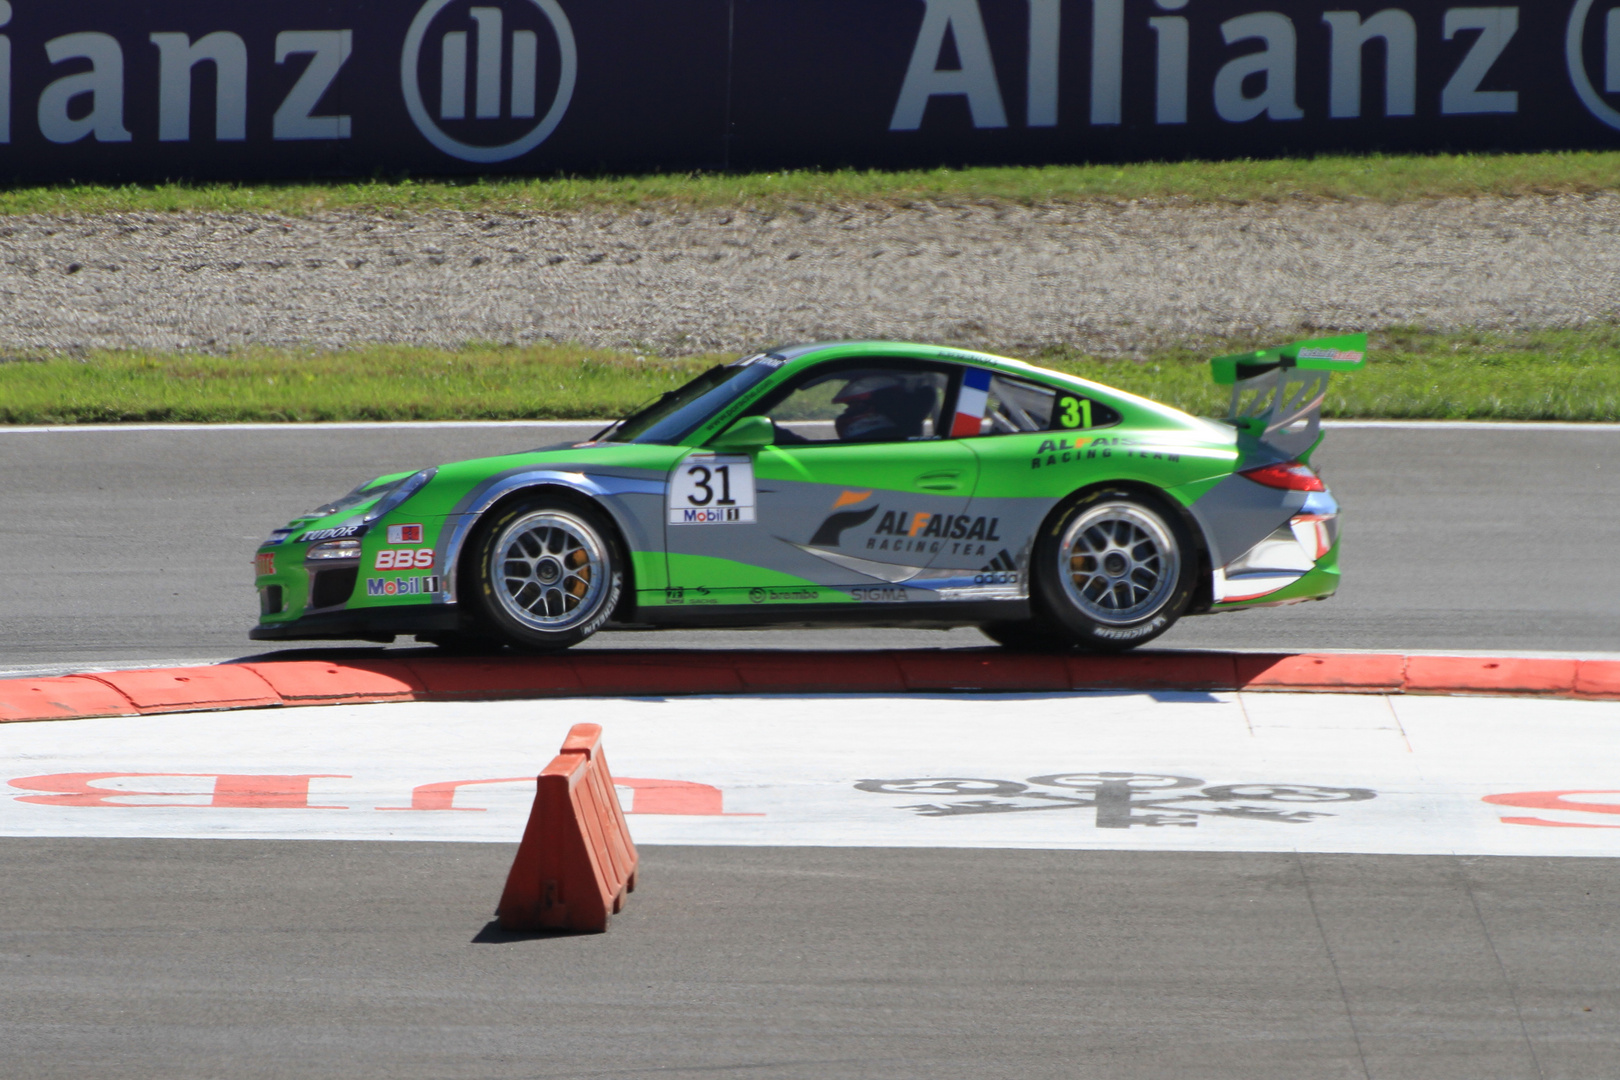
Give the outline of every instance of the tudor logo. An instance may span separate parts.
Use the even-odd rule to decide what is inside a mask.
[[[569,106],[577,75],[577,51],[570,23],[558,0],[483,0],[426,0],[409,28],[402,53],[402,89],[409,114],[418,129],[436,148],[459,160],[484,164],[509,161],[537,147],[552,134]],[[542,114],[541,62],[557,65],[555,90],[548,109]]]
[[[1587,66],[1587,31],[1594,0],[1576,0],[1566,28],[1565,45],[1566,62],[1573,87],[1583,104],[1599,121],[1620,131],[1620,112],[1602,96],[1592,82]],[[1606,93],[1620,93],[1620,9],[1610,7],[1603,18],[1600,48],[1595,51],[1601,63],[1602,91]]]

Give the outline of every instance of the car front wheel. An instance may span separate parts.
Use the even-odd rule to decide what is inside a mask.
[[[475,594],[483,623],[515,646],[538,652],[570,648],[599,629],[613,613],[623,589],[623,563],[611,528],[599,510],[559,500],[536,499],[503,508],[482,531],[475,555]]]
[[[1187,607],[1193,595],[1197,572],[1196,552],[1181,518],[1157,500],[1134,492],[1105,489],[1087,493],[1046,524],[1035,547],[1033,585],[1037,610],[1045,617],[1041,621],[1072,644],[1099,651],[1121,651],[1144,643],[1167,631]]]

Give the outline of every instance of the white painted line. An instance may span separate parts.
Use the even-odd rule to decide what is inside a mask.
[[[0,679],[13,678],[49,678],[70,675],[124,671],[208,666],[241,661],[242,653],[235,657],[155,659],[101,662],[73,661],[0,666]]]
[[[1377,428],[1444,431],[1473,430],[1500,432],[1620,432],[1620,423],[1602,422],[1498,421],[1403,420],[1323,420],[1324,428]]]
[[[516,843],[532,800],[533,780],[574,721],[598,721],[637,843],[653,844],[862,846],[1330,852],[1620,857],[1620,703],[1543,700],[1185,693],[864,697],[693,698],[350,706],[0,726],[0,835],[441,840]]]
[[[32,426],[0,426],[0,434],[119,433],[197,431],[232,432],[255,431],[383,430],[398,429],[521,428],[556,429],[607,425],[610,421],[599,419],[578,420],[444,421],[203,424],[197,423],[151,424],[120,424],[116,423]],[[1620,423],[1596,422],[1450,421],[1404,420],[1324,420],[1323,426],[1329,428],[1376,428],[1450,431],[1455,430],[1565,432],[1620,432]]]

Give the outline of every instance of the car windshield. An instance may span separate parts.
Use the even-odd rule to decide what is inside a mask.
[[[650,404],[636,411],[597,437],[597,441],[667,444],[676,443],[710,416],[760,383],[780,366],[780,359],[760,355],[712,368],[686,384],[665,394]]]

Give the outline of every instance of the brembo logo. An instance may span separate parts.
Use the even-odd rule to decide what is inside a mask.
[[[496,163],[519,157],[543,143],[553,132],[570,105],[577,74],[577,51],[570,22],[557,0],[509,0],[499,5],[461,0],[426,0],[413,21],[405,39],[401,67],[403,93],[411,119],[423,135],[440,151],[470,163]]]

